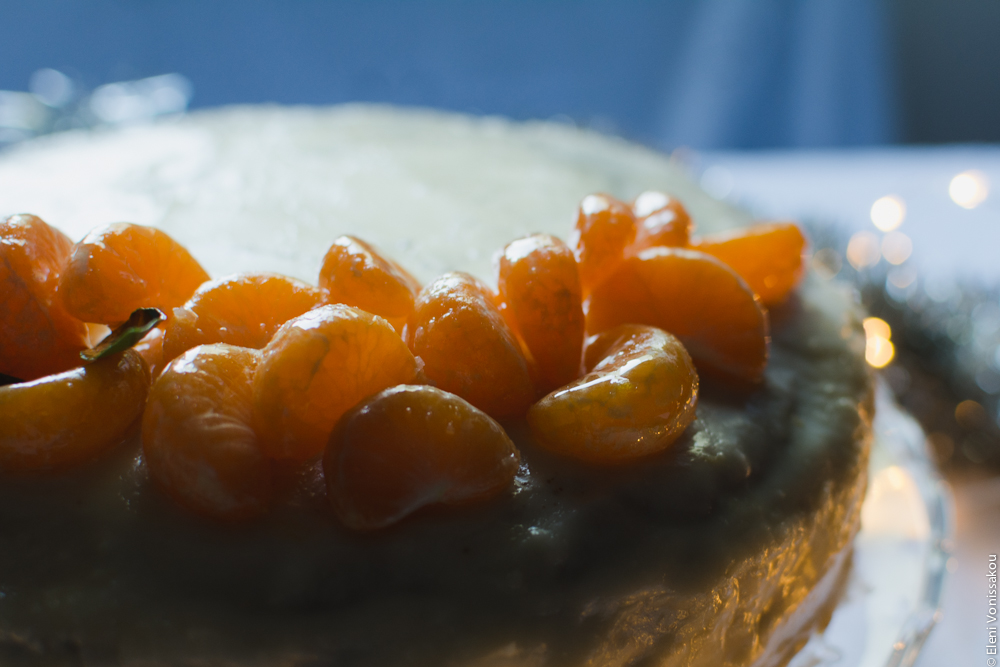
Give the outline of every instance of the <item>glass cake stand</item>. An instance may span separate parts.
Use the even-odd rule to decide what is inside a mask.
[[[935,469],[923,433],[916,421],[899,408],[885,382],[879,382],[876,391],[875,440],[869,470],[869,486],[862,510],[862,528],[855,541],[853,567],[847,589],[825,632],[814,635],[788,667],[908,667],[913,665],[929,633],[940,618],[940,599],[952,549],[953,511],[950,491]]]

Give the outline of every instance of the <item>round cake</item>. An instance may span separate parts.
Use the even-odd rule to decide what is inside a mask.
[[[770,310],[772,345],[763,383],[750,390],[703,378],[696,420],[666,452],[632,465],[599,468],[569,461],[536,445],[522,419],[502,422],[523,457],[514,485],[487,504],[422,512],[384,530],[360,534],[342,526],[329,509],[319,467],[311,467],[284,501],[259,520],[229,525],[184,512],[151,485],[140,451],[138,429],[110,455],[77,470],[0,477],[0,656],[4,665],[424,665],[549,667],[650,665],[781,666],[829,619],[847,575],[865,487],[872,404],[860,312],[849,291],[810,274],[787,302]],[[336,236],[351,234],[373,242],[425,283],[447,271],[465,271],[489,281],[492,254],[514,238],[537,231],[566,237],[581,199],[598,191],[628,200],[648,189],[672,193],[687,207],[701,234],[747,225],[749,216],[702,193],[670,159],[642,147],[567,126],[368,106],[324,109],[261,107],[206,111],[155,125],[103,132],[74,132],[35,141],[0,154],[0,216],[32,212],[77,240],[94,227],[119,220],[159,227],[186,246],[214,278],[240,271],[274,271],[315,283],[324,253]]]

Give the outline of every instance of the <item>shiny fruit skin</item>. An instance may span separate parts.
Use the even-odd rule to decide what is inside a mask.
[[[599,333],[625,323],[648,324],[672,333],[682,341],[701,371],[743,383],[755,383],[761,381],[767,363],[770,340],[768,313],[747,284],[729,267],[713,257],[693,250],[657,247],[648,249],[625,261],[619,269],[594,292],[588,302],[587,327],[589,333]]]
[[[209,276],[185,248],[164,232],[154,228],[128,223],[115,223],[92,231],[74,247],[69,261],[60,278],[59,292],[68,311],[81,320],[115,326],[127,320],[130,314],[138,308],[155,307],[169,315],[173,308],[184,303]]]
[[[356,307],[385,318],[399,331],[412,311],[415,299],[421,287],[418,281],[397,263],[382,254],[373,246],[353,236],[341,236],[334,241],[324,258],[319,278],[319,287],[323,291],[325,303],[339,303]]]
[[[635,239],[627,249],[626,254],[636,254],[645,249],[658,246],[677,247],[685,247],[689,245],[693,224],[689,214],[679,200],[664,193],[655,191],[648,191],[639,195],[633,203],[632,209],[636,220],[636,232]]]
[[[432,387],[401,385],[386,390],[366,400],[346,414],[333,432],[323,462],[329,497],[338,516],[345,525],[355,530],[373,530],[390,525],[424,506],[438,504],[455,505],[484,501],[502,492],[512,482],[520,464],[520,454],[501,426],[487,415],[459,397]]]
[[[262,514],[267,508],[272,496],[271,469],[252,425],[252,398],[253,376],[261,355],[260,351],[221,344],[194,347],[170,363],[152,387],[142,426],[143,451],[148,470],[155,483],[179,504],[201,515],[227,520],[247,519]]]
[[[692,245],[695,249],[715,257],[729,266],[742,277],[767,306],[775,306],[783,302],[800,281],[804,271],[803,257],[807,243],[801,229],[795,223],[760,223],[745,229],[705,236]]]
[[[266,346],[254,380],[253,397],[256,429],[261,436],[266,456],[301,463],[317,457],[324,451],[334,426],[343,414],[363,399],[391,386],[415,382],[417,377],[417,361],[389,323],[384,319],[353,307],[341,305],[326,305],[286,322]]]
[[[525,343],[535,361],[539,387],[546,392],[574,380],[579,375],[582,353],[585,323],[582,305],[582,294],[577,265],[571,250],[560,240],[549,235],[535,234],[512,242],[505,247],[497,259],[499,297],[506,309],[505,317]]]
[[[163,355],[164,329],[162,324],[149,331],[149,333],[132,348],[141,355],[148,367],[152,378],[157,378],[163,369],[164,363]]]
[[[579,207],[577,222],[570,236],[570,244],[578,261],[580,279],[584,294],[588,293],[613,272],[623,259],[626,248],[634,241],[636,232],[635,218],[630,207],[624,203],[606,194],[593,194],[584,198]]]
[[[699,379],[690,356],[677,338],[655,327],[625,324],[594,337],[589,343],[586,352],[587,375],[547,395],[529,409],[528,422],[537,444],[561,455],[595,465],[610,465],[630,462],[659,452],[669,447],[694,419],[699,389]]]
[[[0,219],[0,373],[24,380],[32,380],[80,366],[83,362],[78,354],[90,346],[89,330],[85,324],[67,312],[57,294],[59,276],[71,253],[72,243],[68,237],[36,216],[24,214]]]
[[[120,444],[131,426],[142,414],[150,382],[149,370],[138,353],[128,350],[84,366],[29,382],[0,387],[0,470],[10,472],[30,472],[69,467],[93,460]]]
[[[278,274],[253,272],[237,274],[203,283],[182,307],[175,308],[168,316],[163,345],[164,360],[168,362],[197,345],[221,343],[262,350],[284,322],[305,313],[321,304],[322,296],[318,289],[301,281]]]
[[[458,272],[445,274],[428,285],[420,294],[405,329],[404,337],[413,354],[424,361],[423,372],[433,385],[461,397],[493,417],[522,416],[533,401],[535,394],[527,363],[517,338],[494,303],[494,296],[488,287],[470,275]]]

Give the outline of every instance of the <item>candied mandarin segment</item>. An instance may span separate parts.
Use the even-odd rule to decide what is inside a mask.
[[[661,328],[677,336],[702,370],[727,378],[751,383],[760,381],[767,363],[770,338],[767,312],[755,294],[733,270],[714,257],[692,250],[657,247],[648,249],[625,261],[618,271],[595,290],[588,303],[587,328],[589,333],[599,333],[625,323],[645,324]]]
[[[386,320],[359,309],[338,304],[323,306],[285,323],[266,346],[254,380],[253,396],[256,428],[261,437],[265,452],[270,458],[306,461],[321,455],[336,423],[345,412],[361,400],[386,388],[417,381],[417,362],[400,337]]]
[[[580,280],[584,292],[588,293],[615,270],[622,260],[626,249],[633,241],[636,233],[635,218],[629,206],[608,195],[595,193],[584,198],[580,205],[576,225],[571,235],[571,245],[579,265]]]
[[[170,361],[189,349],[202,344],[221,343],[257,349],[264,348],[282,324],[320,305],[323,297],[318,289],[298,280],[277,274],[265,273],[242,273],[203,283],[183,306],[173,310],[165,326],[163,349],[164,359]]]
[[[636,220],[636,232],[635,239],[628,249],[626,254],[635,254],[647,248],[658,246],[677,247],[688,247],[693,226],[690,216],[685,208],[677,199],[659,191],[647,191],[639,195],[633,203],[633,210]]]
[[[662,451],[672,444],[694,419],[699,387],[699,379],[690,356],[677,338],[655,327],[626,324],[592,338],[586,350],[586,376],[549,394],[533,406],[528,413],[528,422],[533,435],[540,445],[559,454],[594,464],[604,465],[627,462]]]
[[[68,313],[56,293],[60,272],[70,256],[72,243],[69,238],[34,215],[13,215],[0,220],[0,373],[24,380],[32,380],[82,365],[79,353],[91,346],[88,326]]]
[[[571,250],[559,239],[549,235],[537,234],[508,243],[498,258],[497,265],[499,295],[505,306],[507,319],[524,341],[536,365],[538,381],[545,392],[574,380],[579,375],[585,327],[578,268]]]
[[[445,274],[428,285],[420,294],[405,329],[406,342],[413,354],[423,360],[425,374],[435,386],[457,395],[494,417],[522,416],[534,399],[534,389],[527,362],[516,337],[495,304],[493,295],[488,287],[470,275],[456,272]]]
[[[807,242],[800,228],[795,223],[761,223],[745,229],[705,236],[693,245],[695,249],[716,257],[736,271],[760,297],[764,304],[770,306],[779,304],[785,300],[801,279],[804,270],[803,255]]]
[[[501,426],[487,415],[459,397],[434,387],[401,385],[386,390],[366,400],[345,415],[333,432],[323,460],[324,473],[330,499],[339,518],[351,529],[370,530],[385,527],[426,506],[435,504],[458,505],[486,500],[500,493],[510,485],[519,467],[520,454]]]
[[[169,314],[173,308],[184,303],[209,276],[185,248],[159,229],[127,223],[116,223],[92,231],[74,247],[69,262],[60,278],[59,293],[68,311],[81,320],[113,325],[124,322],[135,309],[153,307]]]
[[[151,377],[154,378],[158,377],[162,369],[164,361],[163,356],[164,329],[162,324],[150,330],[148,334],[141,339],[133,348],[142,357],[150,371]]]
[[[318,283],[327,303],[341,303],[359,308],[383,317],[390,321],[397,330],[401,330],[405,320],[412,311],[421,286],[415,278],[393,260],[385,257],[373,246],[352,236],[341,236],[335,240],[325,256]]]
[[[29,382],[0,387],[0,470],[17,472],[34,471],[68,467],[93,460],[121,443],[133,423],[141,416],[150,384],[149,371],[138,353],[128,350],[84,366]]]
[[[272,496],[270,462],[265,456],[252,424],[252,394],[254,373],[261,357],[260,351],[222,344],[195,347],[170,363],[152,387],[142,423],[142,446],[147,467],[154,482],[179,504],[197,513],[220,519],[243,519],[257,516],[266,510]]]

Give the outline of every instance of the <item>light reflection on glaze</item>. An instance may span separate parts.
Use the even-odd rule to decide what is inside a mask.
[[[611,204],[607,197],[600,195],[589,195],[581,201],[580,208],[583,214],[590,216],[610,209]]]
[[[638,217],[646,217],[658,210],[667,206],[670,200],[669,196],[662,192],[656,191],[645,191],[637,197],[633,206],[634,213]]]
[[[506,246],[503,253],[511,263],[515,263],[528,257],[535,251],[546,248],[545,244],[541,242],[539,238],[535,236],[531,236],[515,240]]]

